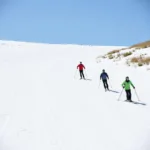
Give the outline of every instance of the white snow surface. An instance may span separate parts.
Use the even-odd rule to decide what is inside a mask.
[[[106,60],[99,63],[96,62],[96,57],[104,54],[118,47],[72,45],[41,44],[21,42],[5,41],[0,41],[0,150],[150,150],[150,97],[149,99],[150,72],[143,69],[128,67],[123,64],[116,65],[110,61]],[[127,103],[123,101],[126,99],[124,90],[119,101],[117,100],[122,90],[121,84],[128,75],[135,86],[141,102],[147,105]],[[110,92],[105,92],[102,83],[99,84],[99,75],[104,68],[109,75],[110,79],[108,83],[112,85],[111,89],[120,93]],[[81,60],[86,68],[86,77],[92,81],[79,80],[79,74],[76,67]],[[132,88],[132,99],[138,102],[135,92]]]

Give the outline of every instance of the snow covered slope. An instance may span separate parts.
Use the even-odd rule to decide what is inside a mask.
[[[106,59],[112,62],[115,62],[115,64],[122,64],[133,67],[138,68],[136,67],[143,69],[150,70],[150,47],[139,48],[139,47],[127,47],[125,48],[117,49],[104,54],[105,55],[99,56],[96,58],[97,62],[100,62],[104,60],[102,59]]]
[[[0,114],[0,137],[1,139],[5,131],[5,129],[9,120],[9,115],[6,115],[2,114],[1,116]]]
[[[0,115],[2,116],[6,114],[10,117],[3,131],[0,143],[0,150],[149,150],[150,148],[150,106],[149,91],[150,73],[145,70],[141,70],[136,68],[130,68],[123,65],[117,65],[106,59],[98,64],[95,58],[119,47],[107,47],[68,45],[55,45],[28,43],[22,42],[0,41]],[[125,98],[125,91],[121,96],[120,101],[117,100],[122,90],[121,85],[127,75],[129,76],[135,86],[141,102],[137,102],[140,104],[135,104],[124,102]],[[102,83],[99,84],[99,76],[103,68],[108,72],[110,78],[110,82],[112,86],[112,92],[105,92]],[[79,74],[76,70],[76,66],[81,61],[84,63],[86,68],[86,77],[92,80],[79,80]],[[137,101],[137,97],[133,89],[132,92],[133,100]]]

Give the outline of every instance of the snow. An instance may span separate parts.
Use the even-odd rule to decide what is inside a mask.
[[[101,62],[97,63],[96,58],[114,49],[118,49],[120,47],[112,46],[95,46],[73,45],[41,44],[21,42],[5,41],[0,41],[0,128],[0,150],[101,150],[150,150],[150,105],[149,92],[150,72],[143,69],[129,67],[123,64],[117,65],[106,59]],[[125,91],[121,96],[120,101],[117,100],[122,90],[121,85],[127,75],[129,76],[135,86],[141,102],[147,105],[135,104],[125,102]],[[107,71],[110,77],[110,82],[113,90],[120,93],[110,92],[105,92],[102,83],[99,84],[99,76],[103,68]],[[79,80],[79,74],[76,67],[81,60],[86,68],[86,77],[92,81]],[[132,93],[133,100],[138,102],[134,89]]]
[[[9,115],[3,114],[4,115],[0,115],[0,138],[2,138],[3,134],[5,131],[5,129],[9,120]]]
[[[104,58],[105,60],[107,57],[107,61],[111,61],[113,63],[115,62],[116,65],[121,64],[129,66],[140,69],[143,70],[143,69],[150,70],[150,64],[144,64],[139,68],[138,63],[133,63],[132,64],[131,59],[136,57],[137,58],[150,58],[150,47],[146,48],[133,48],[123,47],[126,49],[118,49],[120,48],[116,49],[121,51],[119,52],[118,52],[111,54],[113,57],[112,59],[109,59],[109,54],[105,53],[101,56],[97,57],[96,60],[98,62],[102,62]],[[123,54],[128,53],[130,53],[131,51],[131,55],[124,57]],[[106,56],[105,57],[105,58],[102,57]]]

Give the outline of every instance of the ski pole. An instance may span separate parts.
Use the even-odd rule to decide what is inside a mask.
[[[137,97],[138,101],[140,101],[139,97],[135,89],[134,90]]]
[[[84,71],[87,78],[88,78],[86,71],[85,69]]]
[[[109,79],[109,83],[112,89],[112,86],[110,81]]]
[[[120,100],[123,90],[123,88],[119,96],[118,101]]]

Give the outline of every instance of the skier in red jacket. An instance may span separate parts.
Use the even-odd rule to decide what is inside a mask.
[[[80,76],[81,78],[79,79],[82,79],[82,76],[85,80],[84,72],[83,74],[83,69],[85,69],[85,67],[82,63],[81,61],[80,63],[77,67],[77,70],[79,67]]]

